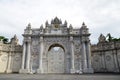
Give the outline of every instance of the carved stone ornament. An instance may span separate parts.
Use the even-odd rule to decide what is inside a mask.
[[[109,55],[107,55],[106,58],[107,61],[110,61],[111,60],[111,56]]]
[[[5,55],[0,59],[3,61],[7,61],[8,57],[9,56]]]

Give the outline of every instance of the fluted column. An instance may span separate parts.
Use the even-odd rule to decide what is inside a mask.
[[[30,46],[30,42],[27,42],[27,55],[26,64],[26,68],[28,71],[29,73],[30,69],[30,61],[31,53],[30,49],[31,51]]]
[[[87,62],[86,51],[85,42],[82,42],[82,48],[83,60],[83,69],[86,69],[87,67]]]
[[[88,68],[91,68],[91,47],[89,42],[87,42],[87,49],[88,61]]]
[[[118,65],[117,54],[115,50],[113,54],[114,60],[115,65],[114,63],[115,67],[115,71],[113,72],[119,72],[119,66]]]
[[[26,73],[25,67],[26,65],[25,61],[26,62],[25,60],[27,59],[25,59],[27,55],[26,47],[27,47],[26,41],[23,41],[23,47],[22,58],[21,69],[20,68],[19,73]]]
[[[84,73],[93,73],[93,70],[91,64],[91,49],[90,42],[89,41],[85,41],[87,42],[85,43],[84,44],[85,48],[84,46],[86,53],[84,56],[85,58],[85,64]]]
[[[71,35],[70,39],[71,47],[71,73],[75,73],[74,60],[74,48],[73,41],[73,37]]]
[[[22,60],[21,69],[24,69],[25,67],[25,60],[26,48],[26,43],[24,41],[23,47]]]
[[[44,50],[43,37],[40,37],[40,45],[39,58],[39,67],[37,71],[37,73],[43,73],[43,69],[42,66],[43,68],[42,63],[42,58]]]

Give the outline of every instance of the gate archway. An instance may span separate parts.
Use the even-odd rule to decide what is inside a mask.
[[[48,57],[48,73],[64,73],[64,55],[65,51],[63,47],[62,46],[58,44],[53,44],[55,45],[50,46],[48,50],[48,55],[47,53]]]

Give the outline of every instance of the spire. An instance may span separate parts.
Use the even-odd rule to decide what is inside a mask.
[[[16,33],[14,36],[14,39],[17,39]]]
[[[82,23],[82,28],[86,28],[87,26],[86,27],[85,22]]]
[[[69,28],[72,29],[73,29],[72,25],[70,23]]]
[[[26,28],[27,29],[29,29],[27,30],[31,29],[31,23],[29,23]]]
[[[29,22],[28,27],[31,27],[31,23],[30,24]]]
[[[82,26],[85,26],[85,23],[83,21]]]
[[[64,25],[67,26],[67,21],[65,19]]]
[[[46,25],[48,25],[49,24],[47,20],[45,24]]]
[[[40,29],[43,29],[43,24],[41,24]]]

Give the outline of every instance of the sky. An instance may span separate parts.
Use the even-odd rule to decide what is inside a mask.
[[[20,43],[22,44],[22,40],[23,40],[22,34],[24,33],[24,30],[28,24],[29,23],[31,23],[31,27],[34,28],[39,28],[42,23],[44,26],[47,19],[50,24],[51,19],[55,18],[56,16],[62,20],[64,22],[66,19],[69,27],[69,24],[73,24],[71,25],[75,28],[80,28],[83,22],[85,22],[85,23],[89,29],[89,31],[91,34],[90,38],[92,44],[96,44],[98,42],[98,38],[101,33],[105,35],[107,35],[107,33],[111,33],[112,36],[118,38],[120,37],[120,0],[0,0],[0,35],[3,36],[4,36],[10,39],[11,38],[16,34],[18,38]]]

